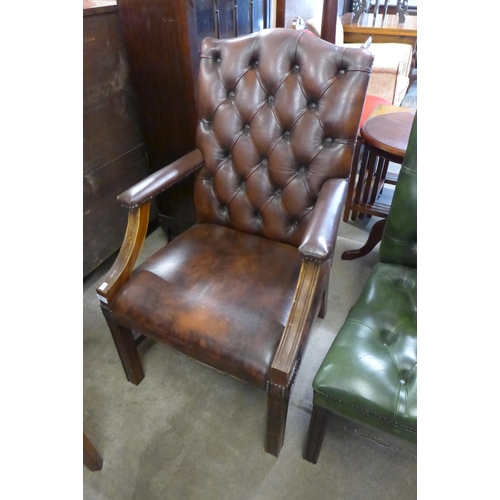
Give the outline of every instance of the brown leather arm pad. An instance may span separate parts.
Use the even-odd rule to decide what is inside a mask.
[[[203,154],[200,150],[196,149],[147,177],[118,196],[118,201],[124,206],[130,209],[136,208],[161,193],[174,184],[201,168],[204,162]]]
[[[313,215],[299,248],[301,255],[306,258],[323,262],[332,258],[341,214],[346,199],[348,180],[336,178],[326,181],[322,187],[314,209]]]

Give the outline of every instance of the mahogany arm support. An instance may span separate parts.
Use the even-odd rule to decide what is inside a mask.
[[[144,243],[148,228],[150,207],[149,201],[154,197],[199,169],[204,163],[203,156],[200,150],[196,149],[144,179],[118,196],[118,200],[121,204],[129,209],[128,222],[125,237],[118,256],[112,267],[104,277],[98,283],[96,289],[98,297],[102,304],[110,304],[122,286],[128,281]]]
[[[313,214],[299,247],[299,251],[303,258],[315,260],[323,262],[332,258],[338,231],[341,213],[346,201],[348,181],[345,179],[334,178],[326,181],[322,187],[314,209]]]
[[[303,260],[290,314],[270,369],[270,383],[286,388],[291,383],[298,357],[303,333],[317,288],[321,268],[323,263],[333,257],[333,252],[337,236],[341,213],[345,203],[348,180],[335,178],[326,181],[321,190],[314,209],[313,215],[299,248]]]
[[[204,157],[200,150],[196,149],[145,178],[118,196],[118,201],[124,206],[130,209],[134,209],[147,202],[170,187],[188,176],[203,166],[204,162]]]
[[[98,297],[102,304],[110,304],[120,289],[128,280],[132,272],[145,240],[149,221],[150,203],[146,202],[140,206],[129,211],[128,218],[128,222],[125,236],[117,258],[112,267],[98,283],[96,289]]]
[[[277,385],[286,388],[290,385],[296,367],[302,336],[311,307],[316,290],[321,267],[321,262],[312,260],[303,260],[290,314],[277,350],[270,368],[270,384]]]

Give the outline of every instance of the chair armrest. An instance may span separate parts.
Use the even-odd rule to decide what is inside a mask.
[[[140,206],[129,211],[128,216],[128,222],[125,236],[117,258],[111,268],[101,280],[97,283],[96,288],[97,295],[101,303],[101,307],[110,304],[120,289],[128,280],[132,272],[145,240],[149,221],[150,203],[148,202]]]
[[[321,190],[311,219],[299,250],[304,258],[294,296],[292,308],[279,345],[270,368],[270,384],[285,388],[289,386],[293,380],[304,330],[317,289],[321,268],[324,261],[328,260],[332,257],[340,219],[341,212],[345,203],[347,188],[347,180],[337,178],[326,181]]]
[[[347,179],[334,178],[325,182],[321,190],[314,209],[312,218],[307,228],[301,243],[299,247],[299,251],[304,258],[323,262],[332,258],[342,210],[345,204],[348,183]]]
[[[293,377],[298,359],[300,346],[304,330],[314,297],[318,282],[322,263],[318,261],[309,261],[303,261],[293,301],[292,308],[279,345],[270,368],[270,383],[275,386],[286,388],[293,382]]]
[[[118,201],[124,206],[130,209],[136,208],[143,204],[202,167],[204,160],[202,152],[196,149],[147,177],[118,196]]]
[[[149,221],[150,199],[199,169],[204,163],[203,156],[200,150],[196,149],[144,179],[117,197],[119,202],[130,210],[126,232],[118,257],[109,271],[99,282],[95,288],[102,307],[106,307],[114,298],[123,285],[128,281],[141,250],[145,240]]]

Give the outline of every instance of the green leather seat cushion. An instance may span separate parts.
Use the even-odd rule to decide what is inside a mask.
[[[336,337],[313,382],[314,404],[360,423],[369,425],[416,442],[417,418],[417,269],[394,264],[377,263],[358,300],[350,311],[345,323]]]

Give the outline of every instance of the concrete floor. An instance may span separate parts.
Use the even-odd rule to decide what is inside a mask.
[[[325,319],[317,319],[291,395],[284,446],[278,459],[264,452],[266,394],[193,361],[163,346],[146,341],[139,346],[146,375],[139,387],[127,382],[111,337],[101,313],[94,289],[95,284],[108,265],[104,265],[85,280],[83,288],[84,326],[84,404],[83,429],[103,457],[103,469],[92,473],[83,466],[83,499],[88,500],[126,500],[187,499],[222,500],[337,499],[404,500],[417,498],[417,470],[416,447],[375,433],[368,429],[338,418],[330,422],[318,463],[314,466],[302,458],[312,406],[312,380],[321,362],[378,258],[378,247],[366,257],[353,261],[341,261],[342,251],[360,247],[365,241],[370,228],[377,219],[369,220],[341,223],[331,275],[328,313]],[[159,228],[147,238],[140,261],[167,242]]]

